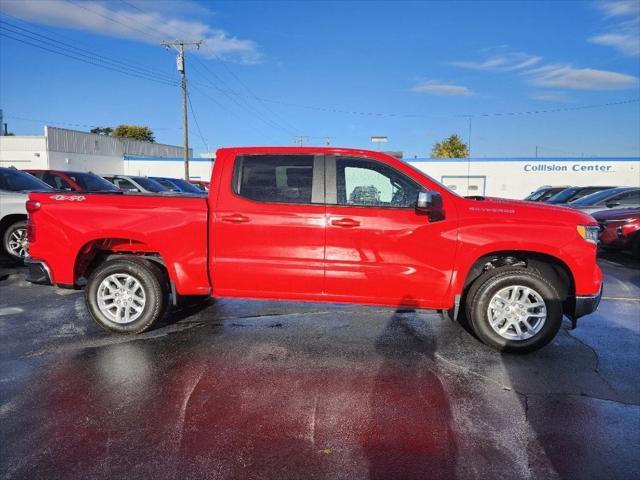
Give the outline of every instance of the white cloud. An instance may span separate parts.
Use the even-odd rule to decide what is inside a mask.
[[[471,96],[476,94],[467,87],[458,85],[446,84],[434,80],[430,80],[419,83],[410,90],[414,92],[442,96]]]
[[[123,38],[157,45],[160,41],[180,38],[201,39],[205,42],[199,52],[207,57],[238,61],[242,63],[256,63],[261,59],[257,46],[252,40],[239,39],[218,28],[214,28],[200,21],[180,19],[168,9],[159,4],[163,8],[155,9],[156,4],[148,2],[142,3],[138,2],[133,5],[140,5],[141,10],[120,8],[111,3],[95,1],[85,1],[74,3],[63,0],[2,0],[3,11],[24,20],[56,26],[76,29],[118,38]],[[191,2],[182,2],[186,7]],[[195,11],[203,10],[194,6]]]
[[[463,68],[478,70],[501,71],[513,71],[520,70],[531,67],[540,62],[542,58],[538,56],[535,56],[520,52],[505,52],[499,54],[493,55],[481,61],[458,61],[450,62],[451,65]],[[501,51],[505,47],[499,47]]]
[[[632,88],[638,86],[638,78],[636,77],[616,72],[586,68],[576,68],[566,65],[549,65],[527,72],[531,77],[531,82],[536,85],[545,87],[587,90],[612,90]]]
[[[597,5],[599,9],[608,19],[612,21],[607,32],[594,36],[588,40],[592,43],[612,47],[618,50],[625,55],[632,56],[640,56],[640,1],[636,0],[620,0],[622,1],[604,2]]]

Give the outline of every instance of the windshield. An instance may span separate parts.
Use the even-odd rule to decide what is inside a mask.
[[[203,191],[199,189],[199,188],[183,179],[172,179],[172,181],[180,187],[184,192],[201,194]]]
[[[561,191],[550,197],[547,202],[552,204],[567,203],[571,197],[573,197],[581,188],[569,188]]]
[[[625,189],[620,188],[616,189],[603,190],[583,197],[570,203],[573,206],[589,206],[594,205],[606,200],[611,197],[617,194],[625,191]]]
[[[113,184],[102,178],[90,173],[68,173],[67,175],[80,186],[83,191],[119,191]]]
[[[171,191],[156,181],[149,178],[143,177],[130,177],[146,190],[152,192],[157,193],[162,192],[166,192]]]
[[[5,169],[0,169],[0,189],[11,191],[49,191],[53,189],[50,186],[27,173],[12,169],[7,168]]]
[[[532,193],[527,197],[526,196],[525,200],[534,201],[538,200],[546,194],[551,189],[540,189]]]
[[[159,183],[166,188],[171,191],[178,192],[179,190],[176,186],[166,179],[154,177],[151,179]]]

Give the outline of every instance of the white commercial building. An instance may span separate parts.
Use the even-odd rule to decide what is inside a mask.
[[[89,171],[99,174],[121,174],[178,177],[183,177],[184,172],[182,147],[106,136],[48,126],[44,126],[44,136],[0,136],[0,166],[13,166],[19,169],[50,169],[68,171]],[[213,160],[209,158],[193,158],[190,162],[190,176],[195,179],[209,179]]]
[[[640,186],[640,157],[565,158],[498,158],[442,159],[435,158],[406,160],[412,165],[461,195],[479,195],[521,199],[543,185],[602,186]]]

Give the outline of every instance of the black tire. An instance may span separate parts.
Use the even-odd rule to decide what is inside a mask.
[[[156,321],[162,317],[167,306],[168,294],[164,272],[153,262],[138,257],[125,257],[108,260],[93,271],[88,280],[85,290],[85,299],[87,307],[93,319],[103,328],[112,332],[126,334],[133,334],[145,331]],[[98,294],[100,286],[105,279],[111,275],[119,273],[126,274],[136,279],[144,292],[145,304],[139,317],[128,323],[117,323],[105,315],[99,307]]]
[[[562,323],[563,311],[561,298],[555,286],[536,271],[522,268],[499,268],[479,277],[469,291],[465,307],[467,316],[474,331],[482,342],[502,352],[524,353],[534,351],[548,344],[557,335]],[[488,315],[489,302],[498,291],[511,285],[521,285],[532,289],[540,295],[545,304],[547,316],[544,325],[534,336],[525,340],[519,340],[507,339],[498,334],[490,325]]]
[[[635,237],[632,243],[631,252],[634,259],[639,260],[640,260],[640,233],[636,233]]]
[[[26,235],[27,225],[27,220],[21,220],[16,222],[15,222],[8,226],[3,235],[3,247],[6,253],[14,260],[21,262],[23,261],[25,257],[27,252],[25,250],[25,255],[17,254],[12,249],[10,245],[11,238],[14,233],[21,230],[23,231],[24,235]]]

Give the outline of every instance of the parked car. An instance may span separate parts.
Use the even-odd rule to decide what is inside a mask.
[[[581,198],[569,204],[570,207],[582,210],[584,212],[590,214],[605,209],[627,208],[640,207],[640,188],[634,187],[619,187],[595,193]]]
[[[525,198],[525,200],[530,201],[544,202],[557,193],[570,187],[568,186],[545,186],[538,189]]]
[[[178,178],[158,177],[149,177],[162,185],[171,191],[175,192],[179,192],[193,194],[197,194],[202,195],[204,192],[199,188],[183,179]]]
[[[126,192],[158,193],[169,193],[170,190],[151,178],[139,176],[111,175],[109,176],[103,176],[104,179],[110,182],[119,189]]]
[[[604,190],[614,188],[610,186],[590,186],[588,187],[569,187],[553,195],[546,200],[546,203],[553,204],[567,204],[588,195]]]
[[[640,258],[640,208],[621,208],[619,209],[607,210],[595,212],[592,216],[597,220],[600,226],[600,232],[599,237],[601,246],[607,249],[622,250],[630,250],[635,258]]]
[[[25,171],[36,177],[54,188],[59,190],[66,191],[101,192],[112,192],[119,190],[111,183],[99,176],[90,172],[73,172],[54,170],[37,170],[29,169]]]
[[[116,196],[85,194],[80,201],[56,201],[43,194],[32,194],[28,203],[36,234],[29,261],[29,281],[83,289],[90,314],[103,328],[120,333],[141,333],[162,316],[170,297],[177,301],[180,296],[206,296],[321,301],[437,309],[461,321],[465,318],[479,339],[501,351],[532,351],[550,342],[560,329],[563,314],[575,320],[596,310],[602,293],[602,274],[596,262],[598,224],[591,216],[570,208],[557,209],[542,204],[485,198],[467,199],[456,194],[404,162],[381,152],[334,148],[256,147],[219,149],[211,177],[216,192],[207,199],[194,196]],[[362,204],[355,192],[372,185],[378,192],[373,199],[367,195]]]
[[[202,191],[204,192],[208,192],[209,190],[210,182],[201,180],[190,179],[189,182],[194,185]]]
[[[30,175],[14,168],[0,167],[0,237],[3,251],[16,260],[21,260],[28,254],[27,229],[27,212],[25,204],[28,199],[27,193],[34,191],[52,191],[51,187]]]

